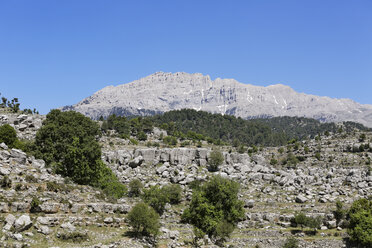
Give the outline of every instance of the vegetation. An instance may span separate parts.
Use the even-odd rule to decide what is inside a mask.
[[[220,150],[216,149],[214,149],[211,153],[208,160],[209,168],[210,171],[215,172],[219,170],[219,166],[223,163],[224,159],[223,155]]]
[[[305,226],[306,227],[312,228],[315,233],[316,231],[316,230],[320,228],[322,221],[321,217],[315,217],[317,218],[312,217],[308,217],[303,213],[297,213],[291,220],[291,225],[295,227],[296,227],[300,226],[302,230]]]
[[[178,185],[168,185],[161,187],[157,185],[149,188],[150,189],[145,190],[142,196],[143,200],[156,210],[156,212],[162,215],[165,209],[165,205],[168,203],[173,204],[178,204],[181,200],[182,194],[182,190],[180,186]]]
[[[32,213],[36,213],[41,211],[40,207],[41,203],[41,202],[37,197],[33,197],[33,198],[30,205],[31,206],[30,208],[30,212]]]
[[[289,237],[291,238],[287,238],[286,242],[284,243],[283,248],[298,248],[298,245],[299,241],[293,237]]]
[[[0,181],[0,186],[1,188],[5,188],[6,189],[11,188],[12,182],[6,174]]]
[[[33,152],[37,158],[44,159],[48,166],[52,166],[55,172],[70,178],[75,182],[81,184],[85,184],[101,188],[107,194],[116,198],[122,197],[126,192],[126,187],[119,182],[113,173],[101,160],[101,149],[96,139],[99,134],[99,126],[93,121],[81,114],[73,111],[63,112],[59,110],[52,110],[46,117],[42,127],[37,131]]]
[[[143,185],[139,179],[133,179],[129,184],[129,196],[136,197],[140,196],[140,195],[142,191]]]
[[[346,212],[344,208],[343,209],[343,204],[340,200],[336,201],[336,208],[333,212],[334,216],[336,220],[336,224],[339,225],[339,223],[340,223],[342,219],[344,219]]]
[[[188,208],[184,212],[182,216],[182,220],[195,226],[198,230],[200,232],[207,234],[211,237],[215,237],[223,239],[229,235],[233,230],[237,222],[241,220],[244,217],[243,202],[238,200],[239,184],[231,180],[222,178],[221,176],[215,176],[207,182],[194,188],[192,198]]]
[[[298,140],[309,137],[315,137],[318,133],[331,132],[336,132],[338,127],[333,123],[322,123],[313,119],[298,117],[279,117],[264,119],[259,119],[245,120],[241,118],[227,115],[213,114],[205,112],[188,109],[170,111],[163,114],[152,117],[148,117],[153,121],[154,125],[165,129],[169,134],[180,138],[189,136],[188,133],[192,131],[195,135],[190,139],[209,140],[216,144],[218,140],[232,144],[237,147],[242,144],[247,145],[264,145],[271,146],[284,145],[290,140],[294,138]],[[346,123],[348,129],[357,128],[366,129],[363,125],[351,124],[353,123]]]
[[[361,246],[368,247],[372,247],[372,199],[360,199],[355,201],[354,201],[351,207],[347,213],[347,220],[349,221],[348,232],[350,236],[350,240]]]
[[[134,230],[135,234],[139,235],[139,234],[147,236],[152,235],[157,236],[160,225],[159,222],[159,216],[156,211],[145,203],[142,202],[135,205],[128,214],[127,218],[130,226],[132,226],[133,230]]]
[[[8,108],[12,113],[16,113],[20,111],[21,110],[20,107],[19,99],[17,98],[13,98],[13,99],[9,101],[6,97],[3,96],[1,99],[0,108],[4,108],[2,109]],[[30,114],[35,113],[33,114],[38,114],[39,112],[34,108],[33,110],[29,109],[25,109],[22,111],[23,113]],[[1,92],[0,94],[1,96]]]
[[[70,241],[75,243],[79,243],[85,241],[86,241],[89,239],[89,235],[86,233],[79,232],[75,231],[76,232],[71,232],[59,233],[57,234],[57,238],[63,241],[67,241],[68,242]]]

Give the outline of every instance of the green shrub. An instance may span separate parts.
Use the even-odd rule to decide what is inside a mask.
[[[33,197],[33,198],[30,205],[30,212],[32,213],[36,213],[41,211],[40,207],[41,203],[41,202],[37,197]]]
[[[223,238],[229,235],[234,228],[237,222],[241,220],[244,215],[243,202],[238,199],[239,184],[231,180],[222,178],[221,176],[214,176],[207,182],[194,188],[193,191],[192,199],[188,207],[182,215],[182,220],[187,223],[190,223],[210,236]],[[225,231],[221,229],[226,228]]]
[[[278,163],[277,159],[273,158],[270,160],[270,164],[273,165],[279,164]]]
[[[298,245],[299,241],[293,237],[289,237],[291,238],[287,238],[285,244],[284,242],[283,248],[298,248]]]
[[[133,229],[136,234],[140,234],[148,236],[151,235],[157,236],[160,225],[159,222],[159,216],[154,209],[149,206],[145,203],[142,202],[135,205],[128,214],[127,218],[130,226],[132,226]]]
[[[15,144],[18,139],[17,140],[17,135],[15,129],[11,126],[9,124],[5,124],[5,125],[0,126],[0,143],[2,143],[4,142],[8,147],[13,148],[14,148]]]
[[[168,145],[173,146],[177,145],[177,138],[173,136],[167,136],[163,138],[163,142]]]
[[[39,181],[32,175],[26,175],[25,180],[29,183],[36,183]]]
[[[169,203],[172,204],[177,204],[181,202],[182,196],[182,189],[180,185],[176,184],[172,184],[164,186],[163,185],[162,189],[167,198]]]
[[[89,237],[87,233],[78,232],[77,231],[73,232],[59,233],[57,235],[57,238],[63,241],[78,243],[85,241],[86,241],[90,238]]]
[[[140,196],[143,186],[143,185],[139,179],[133,179],[129,184],[129,196],[133,196],[136,197]]]
[[[347,219],[349,222],[348,230],[347,230],[351,240],[359,245],[367,247],[372,247],[372,200],[362,199],[354,201],[351,207],[348,211],[347,215]]]
[[[136,139],[132,138],[129,139],[131,144],[134,145],[138,145],[139,143]]]
[[[223,155],[220,150],[216,149],[210,153],[208,160],[209,168],[210,171],[215,172],[219,170],[219,166],[223,163],[224,159]]]
[[[8,189],[6,188],[11,188],[12,182],[6,174],[0,181],[0,186],[3,188]]]
[[[337,226],[341,221],[343,219],[344,219],[346,212],[344,208],[343,207],[343,203],[341,201],[337,200],[336,203],[336,208],[333,212],[333,214],[336,220]]]
[[[152,207],[158,214],[162,215],[165,210],[165,207],[166,203],[170,203],[169,202],[168,196],[165,194],[164,190],[157,185],[144,190],[142,197],[144,201]]]
[[[314,230],[314,233],[316,233],[316,230],[319,229],[322,223],[322,218],[320,217],[315,217],[317,218],[312,217],[308,217],[303,213],[298,213],[290,220],[291,224],[293,227],[297,227],[299,226],[303,229],[304,227],[308,227]]]
[[[303,213],[297,213],[290,221],[292,226],[295,227],[301,226],[299,227],[304,228],[306,224],[307,220],[307,218],[305,214]]]
[[[142,131],[140,132],[139,132],[137,136],[138,140],[142,141],[146,141],[147,139],[147,135]]]

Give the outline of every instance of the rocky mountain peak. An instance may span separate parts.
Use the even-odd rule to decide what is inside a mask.
[[[64,110],[75,110],[96,119],[101,116],[106,117],[111,114],[126,115],[150,115],[167,111],[186,108],[206,111],[214,113],[227,114],[245,118],[269,117],[278,116],[294,116],[307,117],[329,122],[334,121],[357,121],[372,128],[372,105],[363,105],[348,99],[336,99],[295,92],[291,87],[281,84],[277,84],[264,87],[241,83],[233,79],[224,79],[218,78],[212,81],[209,76],[198,73],[191,74],[183,72],[170,73],[166,72],[157,72],[148,76],[132,82],[115,86],[108,86],[97,92],[91,96],[72,106],[65,106]]]

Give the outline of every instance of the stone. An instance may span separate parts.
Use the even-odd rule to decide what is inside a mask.
[[[69,222],[65,223],[64,222],[61,226],[62,229],[65,229],[69,231],[74,232],[76,229],[74,225],[73,225]]]
[[[244,207],[249,208],[253,208],[254,206],[255,201],[252,199],[248,199],[250,200],[245,200],[244,203],[245,203]]]
[[[27,215],[22,215],[15,221],[14,225],[15,229],[19,232],[21,232],[28,229],[32,226],[32,223],[30,217]]]
[[[9,231],[13,226],[16,220],[17,219],[13,216],[15,215],[9,214],[8,214],[5,219],[5,223],[6,223],[4,227],[3,228],[4,230]]]
[[[51,231],[49,227],[44,225],[40,225],[39,227],[38,225],[38,232],[39,232],[45,235],[49,235],[51,232]]]
[[[302,195],[297,195],[295,199],[296,203],[303,203],[307,202],[308,199],[304,196]]]
[[[14,234],[13,233],[13,238],[18,241],[22,241],[23,239],[23,238],[22,234],[18,233]]]
[[[142,156],[139,156],[135,158],[129,162],[129,166],[132,168],[135,168],[139,166],[143,163],[144,160]]]
[[[45,213],[50,214],[56,213],[58,212],[60,208],[60,204],[58,203],[51,203],[45,202],[40,205],[40,207],[41,211]]]
[[[104,223],[107,224],[112,224],[113,222],[113,218],[111,217],[107,217],[104,219]]]

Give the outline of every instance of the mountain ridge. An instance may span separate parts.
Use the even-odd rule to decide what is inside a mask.
[[[146,77],[124,84],[107,86],[72,106],[65,106],[61,110],[75,110],[97,120],[100,116],[106,117],[111,114],[128,115],[150,115],[186,108],[216,113],[232,115],[246,119],[262,117],[293,116],[313,118],[326,122],[355,121],[372,128],[372,105],[358,103],[348,98],[332,98],[325,96],[318,96],[297,92],[289,86],[282,84],[277,84],[266,86],[258,86],[240,83],[234,79],[224,79],[218,78],[211,80],[210,76],[199,73],[190,74],[183,72],[169,73],[157,72]]]

